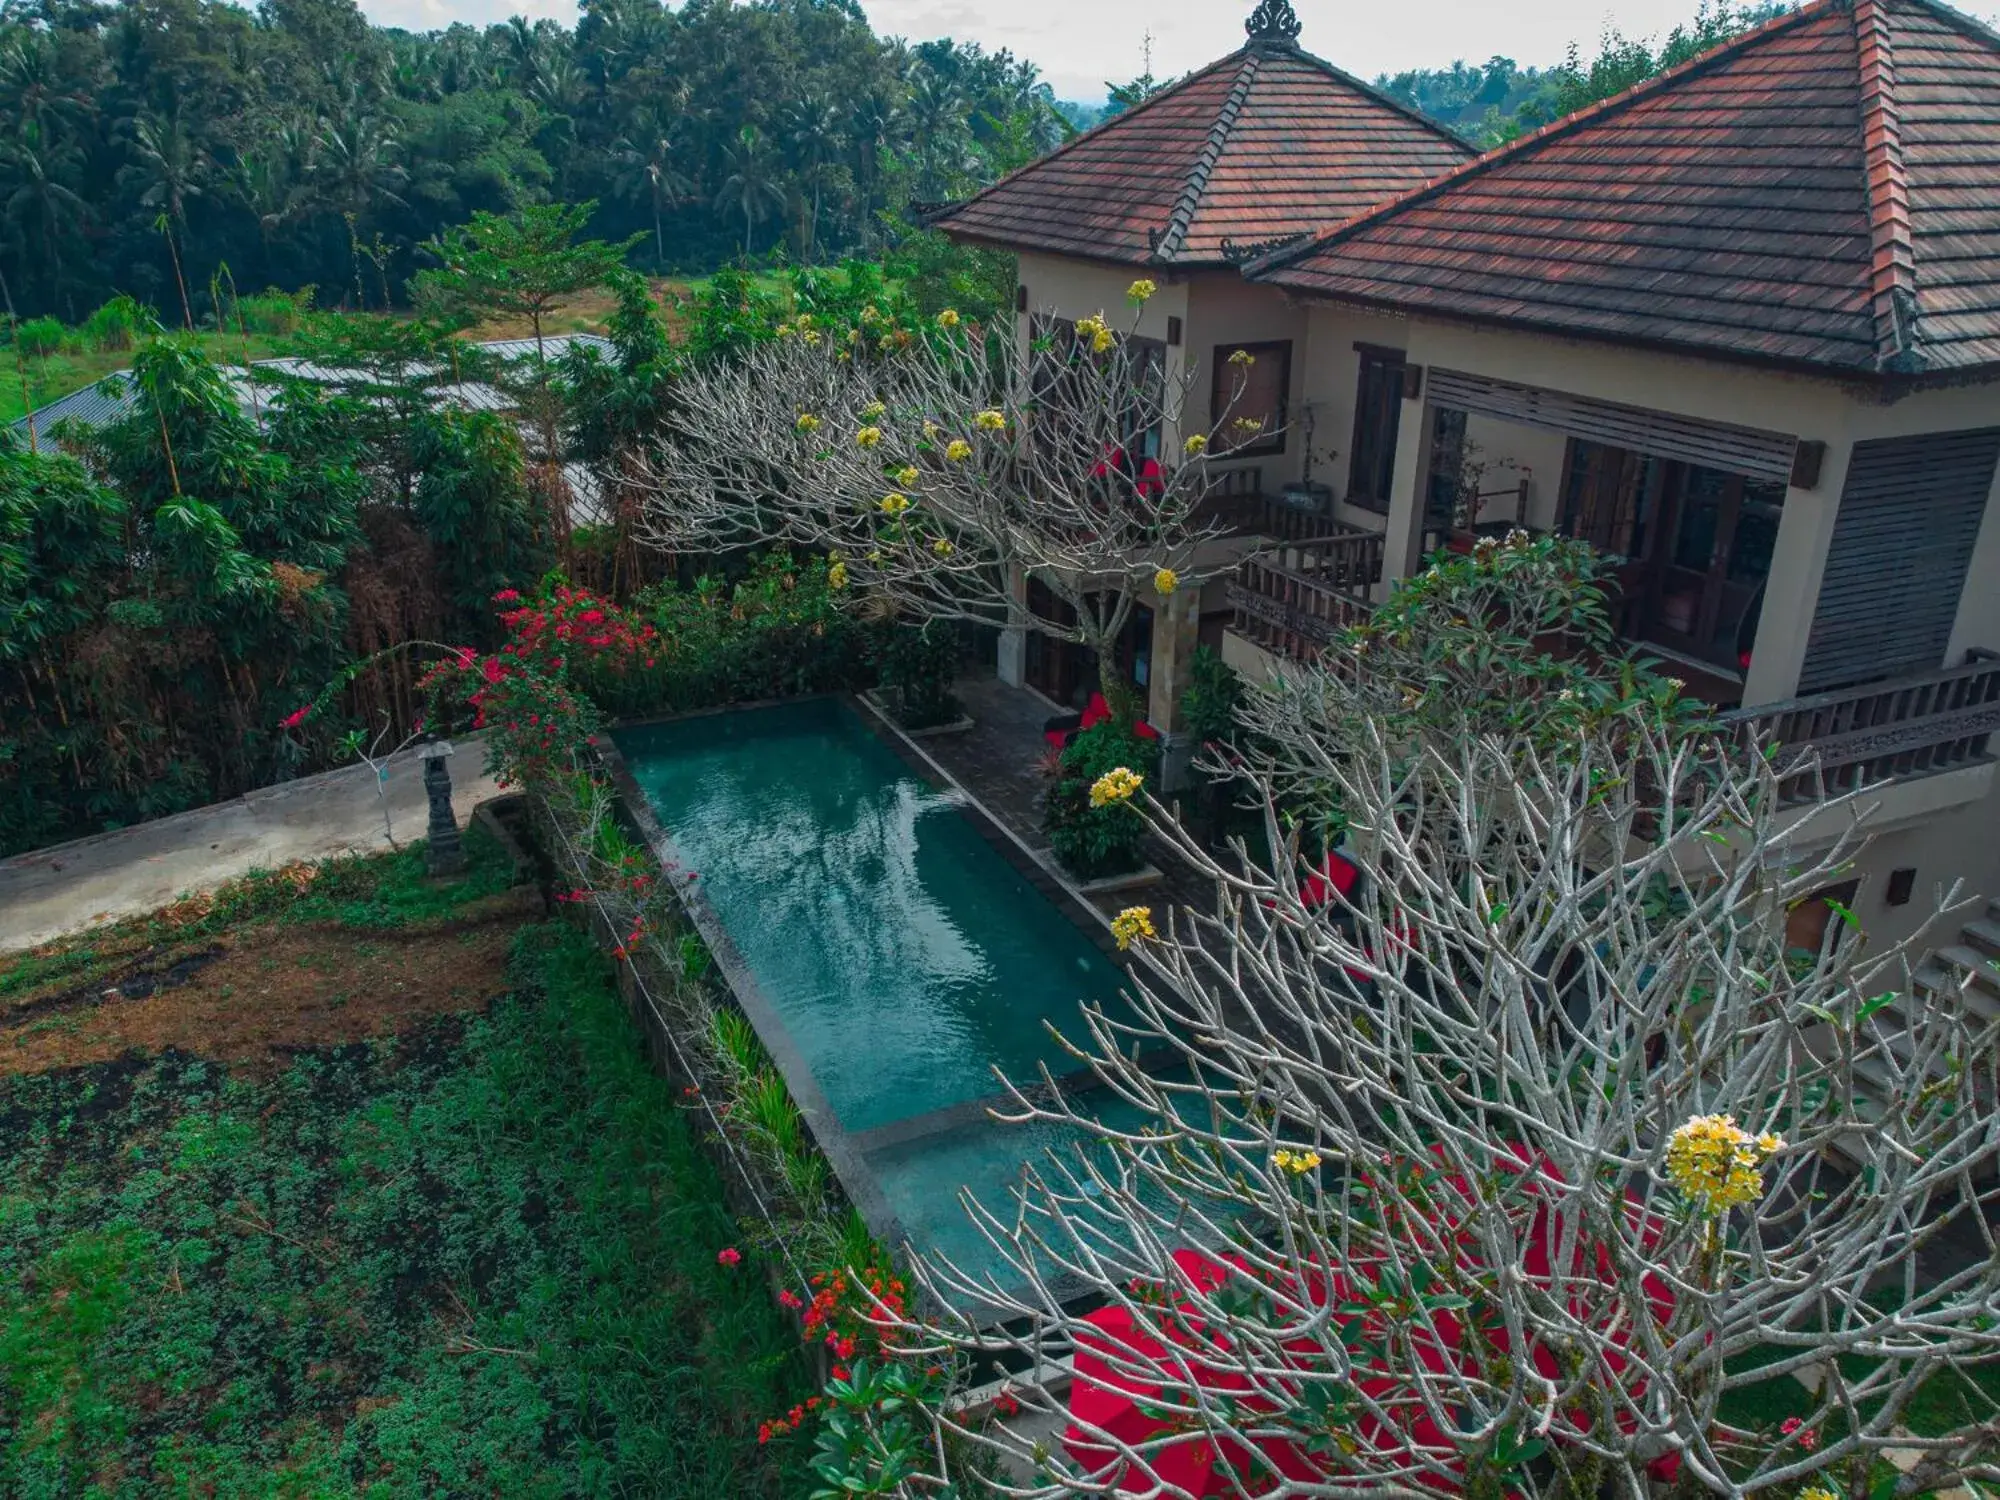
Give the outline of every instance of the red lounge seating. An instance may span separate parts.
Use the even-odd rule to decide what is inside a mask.
[[[1067,747],[1076,734],[1112,717],[1108,703],[1101,693],[1093,693],[1083,713],[1064,715],[1049,719],[1045,724],[1045,737],[1051,746],[1059,751]],[[1145,721],[1135,723],[1135,732],[1142,738],[1158,740],[1159,732]]]

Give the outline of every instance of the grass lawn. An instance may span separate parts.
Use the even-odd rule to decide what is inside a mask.
[[[648,1071],[601,956],[568,925],[542,923],[487,846],[467,879],[441,888],[423,879],[419,851],[268,880],[242,895],[0,966],[0,1494],[27,1499],[86,1495],[795,1497],[811,1489],[801,1444],[758,1446],[757,1424],[811,1393],[796,1338],[749,1261],[732,1272],[715,1258],[738,1234],[674,1091]]]
[[[132,351],[102,351],[84,347],[72,347],[46,357],[26,359],[27,390],[37,408],[90,385],[107,375],[131,367]],[[15,359],[11,346],[0,350],[5,366],[0,371],[0,423],[11,423],[26,412],[21,366]],[[245,340],[233,331],[226,335],[207,332],[198,335],[208,356],[219,363],[240,364],[245,356]],[[250,359],[277,357],[291,352],[291,338],[251,332],[247,343]]]

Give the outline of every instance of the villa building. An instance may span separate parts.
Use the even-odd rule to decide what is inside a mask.
[[[1131,656],[1158,726],[1173,731],[1185,653],[1203,639],[1251,674],[1314,651],[1438,547],[1521,526],[1582,536],[1621,558],[1621,628],[1710,700],[1819,753],[1835,786],[1878,782],[1877,843],[1847,898],[1872,932],[1894,938],[1916,926],[1940,885],[2000,893],[2000,802],[1988,749],[2000,717],[2000,36],[1931,0],[1817,0],[1651,81],[1482,156],[1300,48],[1289,5],[1260,5],[1246,48],[939,217],[950,235],[1019,252],[1022,352],[1039,324],[1119,308],[1135,274],[1160,282],[1138,332],[1161,342],[1169,366],[1221,384],[1237,349],[1258,355],[1248,406],[1268,433],[1213,465],[1247,540],[1241,566],[1194,597],[1161,600]],[[1992,983],[2000,926],[1978,921],[1944,955],[1943,979]],[[1044,644],[1001,666],[1057,697],[1068,687],[1057,649]]]

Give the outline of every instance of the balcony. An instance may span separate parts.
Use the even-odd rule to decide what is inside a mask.
[[[1342,631],[1365,620],[1373,609],[1368,589],[1381,579],[1385,538],[1380,533],[1328,523],[1328,534],[1245,559],[1228,587],[1228,599],[1235,613],[1234,631],[1268,651],[1302,661],[1310,659]]]
[[[1875,684],[1735,712],[1723,718],[1777,747],[1781,765],[1796,764],[1803,768],[1781,784],[1781,796],[1788,805],[1804,804],[1879,783],[1908,781],[1988,763],[1990,739],[2000,728],[2000,654],[1975,649],[1963,665],[1914,678]]]

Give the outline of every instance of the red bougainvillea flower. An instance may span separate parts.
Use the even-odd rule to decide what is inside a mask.
[[[718,1263],[725,1267],[733,1268],[741,1262],[742,1258],[741,1252],[734,1247],[728,1247],[719,1252],[717,1258]]]
[[[508,588],[497,592],[493,597],[492,602],[498,605],[507,605],[519,603],[522,597],[518,590]]]
[[[288,730],[297,729],[305,722],[311,711],[311,704],[300,708],[280,722],[282,728]]]
[[[796,1294],[787,1289],[778,1292],[778,1300],[780,1305],[790,1310],[797,1310],[804,1305],[803,1300]]]
[[[504,662],[500,658],[488,656],[483,663],[483,672],[486,681],[491,684],[498,684],[505,675],[506,669]]]

